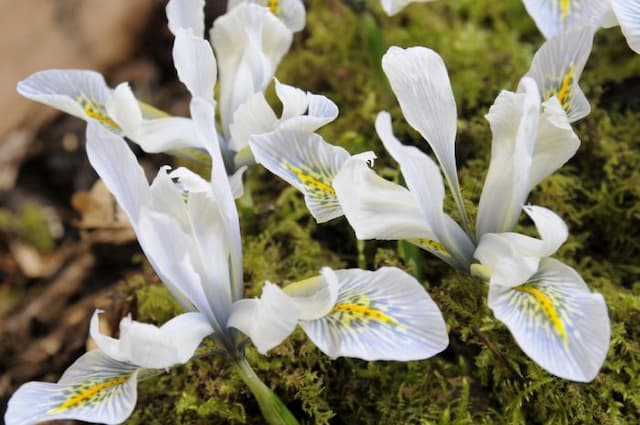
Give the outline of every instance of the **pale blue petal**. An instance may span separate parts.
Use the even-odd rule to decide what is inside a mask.
[[[120,424],[131,414],[135,406],[137,397],[137,368],[129,364],[113,360],[98,350],[94,350],[80,357],[65,373],[58,383],[30,382],[20,387],[9,401],[4,419],[7,425],[28,425],[50,420],[71,419],[109,424]]]
[[[526,75],[536,80],[543,100],[548,99],[553,96],[557,97],[568,116],[570,122],[574,122],[588,115],[590,111],[590,106],[578,83],[588,58],[591,52],[595,28],[587,26],[573,29],[562,33],[546,41],[535,54],[531,67]]]
[[[603,19],[608,11],[608,1],[597,0],[523,0],[527,11],[546,38],[550,38],[556,35],[569,30],[570,28],[591,25],[598,25]]]
[[[112,90],[107,86],[102,75],[94,71],[82,70],[46,70],[35,73],[18,83],[17,90],[22,96],[47,105],[86,120],[93,119],[113,130],[117,130],[118,126],[108,115],[106,111],[106,102]]]
[[[328,314],[320,319],[300,322],[301,327],[318,348],[332,358],[343,356],[360,358],[366,360],[393,360],[404,361],[428,358],[445,349],[448,344],[446,328],[441,312],[425,290],[414,278],[397,268],[382,268],[375,272],[354,269],[335,271],[338,282],[338,296],[336,304]]]
[[[600,294],[590,292],[581,277],[571,268],[553,259],[547,258],[541,261],[539,271],[525,284],[514,287],[491,283],[489,294],[489,304],[497,319],[505,323],[524,352],[547,371],[562,378],[582,382],[589,382],[595,378],[607,355],[610,339],[610,324],[605,301]]]
[[[321,223],[343,215],[341,208],[332,185],[332,181],[344,163],[350,156],[348,152],[342,148],[328,144],[317,134],[287,130],[282,130],[252,137],[250,145],[257,162],[295,187],[304,194],[307,206],[316,220]]]

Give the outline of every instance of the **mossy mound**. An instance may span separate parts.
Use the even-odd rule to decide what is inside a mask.
[[[571,162],[537,188],[529,202],[553,209],[567,221],[572,235],[556,257],[577,269],[593,290],[604,294],[612,323],[612,340],[607,361],[596,379],[587,385],[574,383],[551,376],[524,355],[504,325],[495,320],[486,304],[486,286],[401,243],[371,241],[358,244],[344,218],[318,227],[306,211],[301,195],[259,167],[249,172],[248,196],[241,203],[247,296],[257,296],[265,279],[282,284],[315,275],[321,267],[397,265],[420,277],[442,310],[452,339],[448,350],[431,359],[417,362],[366,362],[349,359],[332,360],[321,354],[299,330],[264,358],[249,348],[249,360],[260,377],[279,395],[304,424],[523,424],[623,424],[640,422],[640,267],[636,261],[640,256],[640,57],[629,50],[618,28],[599,31],[581,84],[592,104],[592,113],[574,126],[583,144]],[[460,178],[467,201],[476,205],[488,164],[491,134],[483,117],[501,89],[514,89],[543,40],[519,0],[465,0],[412,5],[392,19],[383,15],[376,0],[368,3],[371,14],[360,14],[337,0],[311,0],[308,4],[308,24],[279,68],[279,80],[332,98],[340,108],[340,118],[320,131],[329,142],[341,145],[353,153],[372,149],[380,156],[375,169],[389,178],[399,179],[396,165],[387,157],[372,127],[376,112],[390,110],[397,136],[403,141],[427,148],[417,134],[407,125],[378,65],[386,45],[425,45],[441,53],[447,65],[458,105],[459,121],[457,147]],[[221,358],[198,359],[141,385],[138,407],[129,422],[134,424],[199,423],[263,424],[253,397]],[[136,291],[140,307],[138,319],[161,322],[174,315],[174,305],[156,300],[150,305],[145,297],[167,297],[166,291],[142,287]]]

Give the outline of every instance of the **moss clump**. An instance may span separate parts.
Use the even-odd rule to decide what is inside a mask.
[[[0,231],[14,236],[26,243],[34,247],[39,251],[43,253],[49,253],[53,251],[56,246],[55,241],[50,228],[46,210],[42,207],[32,202],[26,202],[20,208],[18,212],[13,212],[6,209],[0,209]]]
[[[593,290],[604,294],[612,323],[612,340],[607,362],[592,384],[572,383],[549,375],[523,354],[504,325],[495,320],[486,304],[486,287],[429,256],[393,242],[370,241],[359,245],[343,219],[319,226],[308,215],[300,194],[260,168],[250,170],[247,188],[251,195],[241,208],[243,231],[247,296],[257,296],[265,279],[282,284],[312,276],[323,266],[398,265],[420,277],[443,312],[448,325],[451,342],[448,350],[432,359],[406,363],[327,359],[298,331],[264,358],[249,348],[249,360],[258,373],[304,423],[317,424],[515,424],[639,423],[640,417],[640,276],[638,268],[640,216],[640,112],[632,91],[639,87],[640,58],[628,49],[618,28],[600,31],[581,83],[594,111],[574,126],[583,144],[575,158],[557,174],[544,181],[529,200],[557,211],[568,222],[572,235],[557,257],[578,270]],[[372,16],[359,15],[337,0],[309,0],[307,25],[278,71],[279,80],[335,99],[342,113],[337,121],[321,130],[324,137],[354,153],[372,148],[380,157],[375,169],[393,179],[398,179],[397,166],[386,156],[374,132],[373,121],[378,110],[391,111],[397,136],[403,141],[427,148],[418,135],[407,125],[376,64],[384,45],[427,45],[445,58],[458,104],[459,119],[457,148],[462,188],[470,205],[477,203],[488,164],[491,134],[483,117],[501,89],[513,90],[543,39],[518,0],[465,0],[412,5],[391,20],[382,14],[377,1],[368,2]],[[256,404],[223,358],[199,359],[141,385],[139,406],[130,423],[249,424],[262,423]],[[138,290],[140,314],[157,321],[167,317],[170,307],[155,307],[160,289]],[[531,226],[523,225],[521,231],[532,231]]]

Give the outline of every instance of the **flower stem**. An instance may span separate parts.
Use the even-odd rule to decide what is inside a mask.
[[[255,373],[245,358],[242,355],[234,364],[236,369],[255,397],[259,405],[262,414],[269,425],[298,425],[299,423],[286,406],[275,393],[265,385]]]

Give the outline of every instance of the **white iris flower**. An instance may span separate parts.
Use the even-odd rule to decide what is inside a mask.
[[[233,178],[227,178],[215,127],[215,103],[211,91],[206,98],[201,87],[213,87],[215,74],[199,72],[199,66],[209,67],[215,61],[212,50],[203,39],[186,30],[177,32],[175,56],[180,77],[192,93],[191,112],[197,135],[212,159],[212,182],[207,181],[187,169],[162,167],[150,186],[134,154],[122,138],[95,122],[89,122],[87,133],[87,152],[92,165],[126,213],[147,259],[168,289],[187,312],[171,320],[160,328],[122,319],[119,340],[98,333],[97,312],[92,321],[91,332],[99,348],[80,358],[57,384],[29,383],[13,396],[6,419],[9,425],[24,425],[47,419],[73,418],[110,423],[122,422],[135,406],[137,377],[147,369],[160,369],[188,361],[204,336],[209,336],[226,352],[256,397],[268,423],[296,423],[294,418],[265,385],[259,381],[244,358],[244,333],[252,340],[259,352],[264,353],[284,340],[299,324],[318,347],[330,357],[348,356],[371,360],[411,360],[427,358],[443,350],[448,344],[446,327],[440,311],[423,287],[411,276],[397,268],[384,268],[377,271],[323,269],[321,275],[292,284],[283,289],[267,282],[259,299],[243,299],[243,270],[239,222],[233,195]]]
[[[430,158],[414,147],[401,145],[392,134],[389,114],[380,113],[376,122],[376,129],[386,148],[399,163],[409,190],[392,189],[397,195],[391,209],[375,196],[376,187],[384,187],[385,201],[392,190],[389,182],[384,182],[364,165],[351,160],[338,174],[333,185],[346,216],[358,234],[383,239],[406,237],[412,226],[421,232],[412,237],[430,239],[416,242],[452,264],[466,268],[477,257],[485,267],[490,284],[490,305],[499,320],[505,322],[525,352],[548,371],[564,378],[580,381],[592,380],[605,359],[610,336],[605,300],[599,295],[590,293],[575,271],[549,258],[566,238],[566,228],[559,218],[547,210],[527,208],[543,236],[543,241],[552,240],[552,245],[531,242],[531,238],[512,233],[531,189],[572,157],[580,145],[557,94],[542,102],[536,81],[525,75],[517,92],[502,91],[487,115],[493,134],[491,162],[479,204],[475,234],[465,233],[442,210],[443,186],[439,168]],[[383,60],[383,66],[408,121],[429,142],[446,175],[455,173],[454,143],[455,127],[455,104],[451,107],[453,97],[442,61],[437,54],[425,48],[391,48]],[[497,237],[515,240],[531,251],[518,257],[505,250],[492,250],[489,242]],[[561,348],[555,344],[557,335],[548,333],[548,329],[563,329]],[[501,263],[510,265],[507,273],[495,265],[504,257],[519,260]],[[553,364],[547,359],[555,355],[572,363],[562,370],[562,359]],[[536,333],[539,350],[531,349],[530,333]],[[589,315],[574,314],[570,309],[578,310],[583,307],[591,309]],[[543,227],[548,221],[554,223],[553,231]],[[457,188],[450,177],[449,185],[455,195]],[[405,219],[409,210],[417,215],[411,220]],[[493,261],[488,262],[486,253],[491,251]],[[386,223],[394,223],[390,230],[384,228]],[[505,287],[512,291],[502,298]],[[588,350],[583,340],[588,334]],[[447,163],[445,152],[453,161]],[[550,352],[554,347],[563,352]],[[513,314],[504,314],[506,308]]]
[[[319,222],[344,214],[360,239],[408,240],[463,271],[478,273],[478,246],[487,246],[489,240],[512,231],[517,224],[530,192],[538,183],[558,169],[574,155],[580,143],[569,122],[588,114],[588,105],[577,83],[590,49],[593,29],[583,29],[549,40],[535,56],[530,72],[521,81],[517,92],[502,91],[487,115],[493,135],[490,165],[480,200],[475,228],[472,232],[457,178],[455,147],[457,116],[456,106],[446,69],[441,57],[430,49],[418,47],[403,49],[392,46],[383,58],[382,65],[407,121],[428,143],[437,158],[437,163],[416,147],[404,145],[393,135],[390,116],[386,111],[378,114],[375,128],[386,149],[400,165],[406,188],[381,178],[370,167],[373,153],[350,156],[344,149],[327,144],[320,136],[282,130],[251,138],[251,146],[258,161],[303,192],[309,209]],[[553,374],[579,381],[592,380],[605,357],[609,341],[608,320],[605,303],[601,296],[590,294],[582,282],[584,297],[554,298],[555,291],[564,291],[562,283],[545,273],[550,263],[576,286],[575,272],[565,272],[568,267],[548,258],[566,238],[566,227],[565,236],[553,249],[532,253],[533,260],[515,263],[511,280],[504,281],[494,275],[493,265],[487,265],[485,277],[490,283],[490,305],[498,318],[506,323],[527,354]],[[564,351],[578,365],[562,371],[547,362],[545,355],[524,345],[521,332],[560,327],[566,331]],[[583,351],[579,335],[587,334],[588,320],[573,322],[573,315],[538,315],[538,310],[563,309],[561,302],[578,308],[583,299],[598,306],[595,318],[607,331],[598,331],[590,337],[591,350]],[[538,283],[534,290],[518,292],[518,297],[527,300],[512,305],[522,316],[503,315],[499,297],[493,296],[504,286],[533,285],[530,279],[535,275]],[[451,192],[462,221],[461,225],[444,211],[445,180]],[[554,60],[570,49],[575,53],[564,60]],[[537,220],[536,207],[526,211]],[[508,253],[496,249],[495,256]]]
[[[98,315],[100,311],[96,311],[91,321],[90,333],[98,348],[85,354],[69,367],[57,383],[31,382],[24,384],[17,390],[9,401],[4,419],[7,425],[26,425],[58,419],[73,419],[110,424],[121,423],[130,415],[136,404],[138,379],[155,374],[154,369],[164,369],[186,362],[190,359],[203,338],[212,333],[212,329],[205,317],[197,312],[184,313],[172,319],[160,327],[133,321],[128,317],[121,320],[119,340],[100,334],[98,324]]]
[[[488,302],[496,317],[505,323],[524,352],[546,370],[557,376],[575,381],[588,382],[594,379],[607,355],[610,338],[610,327],[606,304],[601,294],[590,292],[585,282],[573,268],[549,257],[561,246],[568,236],[567,227],[559,217],[549,210],[541,207],[529,206],[524,210],[536,224],[541,240],[512,232],[484,235],[474,255],[482,264],[475,269],[488,277],[490,285]]]

